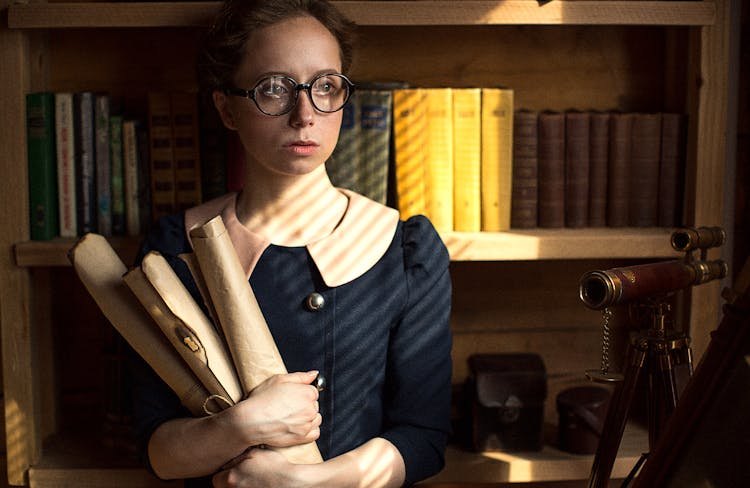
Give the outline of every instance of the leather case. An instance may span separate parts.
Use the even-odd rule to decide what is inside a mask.
[[[512,353],[508,354],[476,354],[469,357],[470,377],[467,388],[472,399],[471,420],[472,448],[477,451],[539,451],[543,445],[543,429],[544,405],[547,394],[547,380],[543,361],[539,355],[528,353]]]

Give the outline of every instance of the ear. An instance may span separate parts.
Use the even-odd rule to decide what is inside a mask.
[[[217,90],[212,93],[213,102],[225,127],[230,130],[237,130],[236,118],[234,114],[228,97],[222,92]]]

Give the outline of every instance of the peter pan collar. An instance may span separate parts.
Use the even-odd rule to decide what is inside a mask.
[[[310,243],[305,246],[316,265],[326,285],[330,287],[340,286],[356,279],[372,268],[385,253],[393,240],[399,219],[398,211],[373,201],[349,190],[338,189],[348,197],[348,205],[342,220],[332,233],[321,239]],[[269,240],[250,231],[239,222],[236,213],[236,203],[237,193],[230,193],[187,210],[185,214],[185,228],[190,242],[189,231],[202,225],[217,215],[221,216],[247,277],[249,277],[263,252],[271,244]]]

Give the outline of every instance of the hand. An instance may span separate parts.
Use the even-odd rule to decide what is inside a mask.
[[[252,431],[252,445],[264,444],[276,447],[286,447],[315,441],[319,437],[322,418],[319,412],[318,389],[310,384],[317,377],[317,372],[313,372],[295,373],[273,376],[256,387],[250,394],[249,398],[234,406],[235,413],[240,416],[240,425],[250,427]]]
[[[213,476],[212,481],[214,488],[288,488],[301,486],[295,479],[293,475],[295,471],[294,465],[290,463],[280,454],[268,449],[252,448],[226,465],[222,470]]]

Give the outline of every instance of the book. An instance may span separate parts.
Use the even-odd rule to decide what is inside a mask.
[[[113,235],[121,235],[125,233],[125,209],[123,171],[122,132],[123,119],[122,115],[117,114],[110,116],[110,129],[111,195],[112,229]]]
[[[112,205],[111,186],[112,182],[111,169],[110,128],[110,96],[106,94],[95,94],[94,120],[96,175],[97,215],[97,233],[106,236],[112,235]]]
[[[679,226],[682,220],[682,194],[685,166],[685,142],[686,134],[685,117],[678,113],[662,113],[661,147],[660,160],[658,210],[658,225],[662,227],[672,227]]]
[[[59,231],[59,220],[57,185],[57,166],[55,146],[55,101],[53,92],[35,92],[26,95],[26,114],[27,148],[29,183],[30,236],[31,240],[49,240],[57,236]]]
[[[123,173],[126,234],[130,236],[137,236],[141,234],[140,193],[141,178],[138,143],[138,121],[133,119],[125,119],[122,124],[122,137]]]
[[[359,193],[360,191],[357,179],[357,174],[360,163],[360,141],[361,123],[358,91],[354,92],[349,100],[342,110],[342,122],[336,147],[326,163],[326,170],[333,185],[337,187],[351,190]]]
[[[555,228],[564,227],[565,223],[565,116],[562,112],[546,111],[539,114],[538,141],[538,226],[545,228]]]
[[[393,120],[395,172],[397,200],[401,219],[405,219],[425,212],[424,189],[425,179],[424,175],[425,161],[425,143],[427,123],[426,114],[425,91],[420,88],[400,88],[393,91]]]
[[[74,133],[76,141],[75,149],[77,204],[77,213],[78,235],[82,235],[91,232],[97,232],[97,206],[97,199],[94,118],[94,94],[90,92],[76,92],[74,96]]]
[[[176,208],[175,173],[174,157],[172,143],[171,112],[170,94],[163,92],[148,92],[148,101],[150,175],[152,208],[152,220],[157,220],[174,212]]]
[[[138,171],[139,175],[138,182],[138,194],[139,210],[141,233],[146,233],[150,227],[152,222],[151,213],[152,206],[150,188],[150,169],[149,146],[150,142],[148,129],[141,119],[137,119],[135,124],[136,134],[138,165]]]
[[[527,110],[518,110],[514,115],[513,148],[513,173],[511,201],[511,228],[537,228],[538,186],[538,112]]]
[[[628,216],[629,208],[630,182],[631,148],[632,114],[615,112],[610,115],[610,135],[608,169],[607,202],[607,224],[611,227],[624,227],[628,225],[629,220]]]
[[[201,177],[199,115],[197,93],[177,91],[170,94],[170,105],[173,155],[175,168],[174,176],[175,194],[175,210],[180,211],[196,206],[202,202],[202,184]]]
[[[77,219],[76,184],[74,119],[73,112],[73,94],[68,92],[57,92],[55,96],[55,134],[58,186],[59,231],[60,237],[76,237],[78,230]]]
[[[387,199],[388,169],[390,158],[390,148],[392,109],[392,94],[391,90],[369,89],[357,91],[360,117],[360,150],[358,178],[358,188],[361,193],[371,199],[385,205]]]
[[[481,148],[482,144],[481,115],[481,88],[453,88],[454,153],[454,230],[461,232],[479,232],[481,228]]]
[[[658,221],[659,162],[661,151],[661,113],[635,113],[633,117],[631,140],[631,157],[630,192],[628,216],[629,225],[635,227],[647,227],[656,226]]]
[[[607,196],[609,137],[609,122],[610,114],[605,112],[591,112],[590,117],[589,148],[589,219],[588,226],[593,227],[601,227],[606,226]]]
[[[453,231],[453,193],[454,189],[453,180],[453,154],[454,150],[453,129],[453,117],[452,88],[430,88],[425,90],[427,127],[425,150],[426,154],[424,196],[425,209],[424,213],[431,221],[434,227],[440,232]]]
[[[481,96],[481,230],[492,232],[504,231],[510,229],[511,211],[513,152],[513,119],[514,111],[513,90],[506,88],[482,88]]]
[[[565,226],[573,228],[580,228],[588,226],[589,196],[589,177],[590,165],[589,161],[590,145],[589,137],[590,127],[590,117],[588,112],[569,111],[565,113],[565,187],[564,191],[565,199]]]

